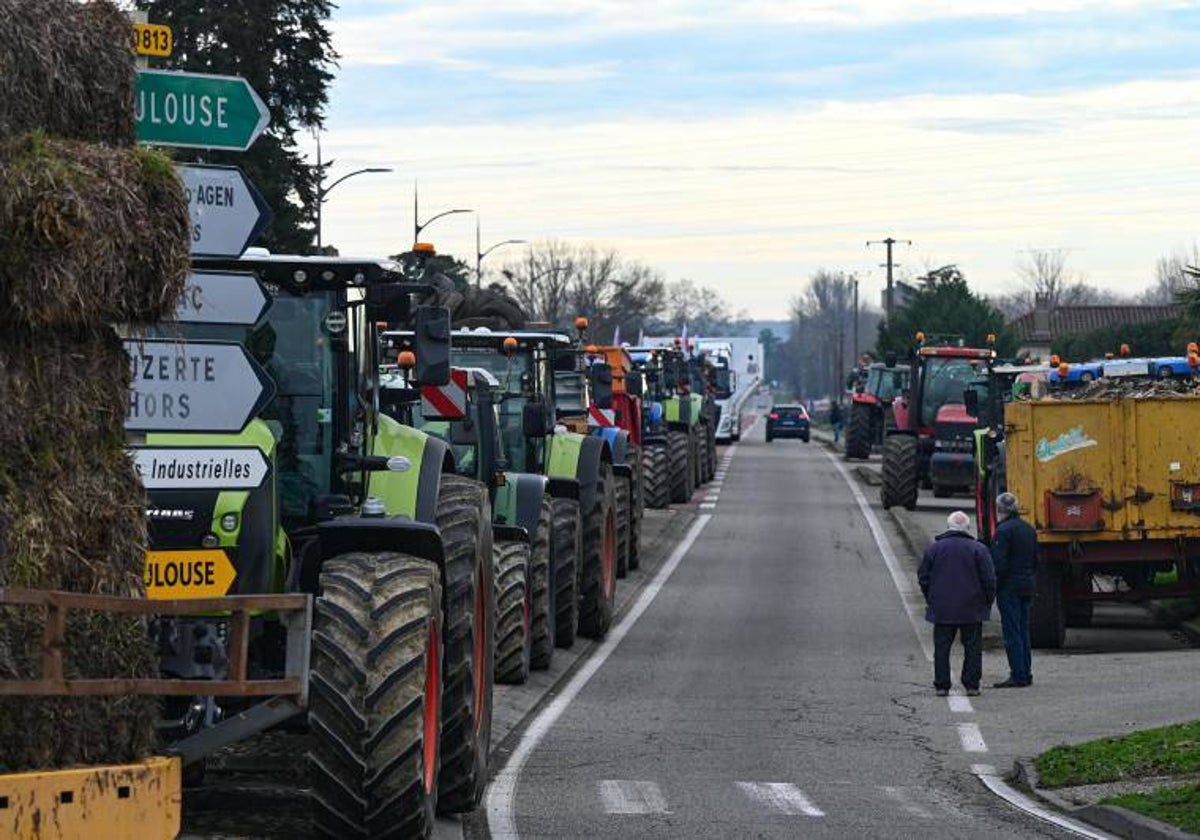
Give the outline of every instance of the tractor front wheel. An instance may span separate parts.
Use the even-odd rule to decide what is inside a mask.
[[[508,684],[521,684],[525,682],[530,671],[532,639],[531,627],[532,607],[532,594],[530,586],[530,544],[523,541],[497,541],[494,550],[494,572],[496,584],[497,620],[496,643],[496,681]]]
[[[583,536],[583,558],[579,578],[579,634],[585,637],[599,639],[605,636],[611,624],[615,599],[617,548],[613,477],[611,465],[602,462],[587,514],[584,519]]]
[[[623,476],[614,476],[615,490],[615,508],[617,543],[617,565],[616,574],[618,578],[624,578],[628,575],[631,538],[632,498],[631,477]]]
[[[871,408],[861,403],[852,403],[850,410],[850,416],[846,434],[844,456],[846,460],[856,459],[865,460],[870,457],[872,441],[872,427]]]
[[[689,435],[685,432],[671,430],[668,434],[669,452],[670,487],[670,502],[675,503],[685,503],[689,501],[694,491],[692,478],[690,453],[691,451]]]
[[[553,585],[555,589],[555,643],[557,647],[568,648],[574,644],[578,627],[577,570],[582,551],[581,526],[578,500],[570,498],[554,498],[552,502],[553,542]]]
[[[642,449],[643,467],[642,476],[645,506],[654,509],[665,509],[670,503],[671,480],[670,451],[666,444],[657,442],[648,444]]]

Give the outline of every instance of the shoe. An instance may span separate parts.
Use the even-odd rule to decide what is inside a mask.
[[[1032,682],[1020,682],[1010,678],[1010,679],[992,684],[994,688],[1002,689],[1007,688],[1016,688],[1029,687]]]
[[[946,697],[950,694],[948,689],[936,689],[936,696],[941,697]]]
[[[981,692],[979,688],[969,688],[964,691],[967,697],[973,697],[980,696]]]

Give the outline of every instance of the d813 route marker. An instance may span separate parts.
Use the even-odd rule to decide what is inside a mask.
[[[135,465],[147,490],[206,489],[229,490],[253,490],[261,486],[269,473],[269,463],[261,450],[255,447],[195,447],[185,448],[145,446],[131,448]]]
[[[140,56],[169,57],[173,50],[173,32],[169,26],[158,24],[140,23],[134,22],[133,27],[133,45],[135,53]]]
[[[137,75],[135,102],[136,138],[141,142],[173,146],[246,151],[269,124],[269,110],[245,79],[239,77],[141,69]]]
[[[151,599],[179,599],[217,597],[225,595],[233,585],[237,572],[225,551],[218,549],[198,549],[192,550],[147,551],[144,575],[144,582],[147,597]]]
[[[263,230],[271,218],[270,210],[259,192],[240,170],[235,167],[196,165],[177,166],[178,172],[183,183],[191,219],[192,235],[192,253],[194,257],[238,257]]]
[[[184,342],[160,339],[126,340],[125,348],[131,359],[133,381],[125,424],[126,430],[145,432],[182,432],[237,433],[273,398],[275,389],[273,382],[240,344],[215,342]]]
[[[189,276],[185,290],[176,314],[177,320],[182,323],[224,324],[250,326],[256,323],[269,307],[269,300],[253,273],[195,271]]]

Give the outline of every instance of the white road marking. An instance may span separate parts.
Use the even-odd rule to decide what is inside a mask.
[[[760,804],[785,815],[802,815],[814,817],[823,817],[825,813],[812,804],[801,790],[791,783],[764,783],[739,781],[735,783],[746,795]]]
[[[712,518],[712,514],[701,514],[653,578],[647,583],[629,610],[561,691],[530,723],[505,766],[497,774],[487,791],[486,804],[488,826],[492,840],[519,840],[514,809],[519,776],[530,756],[573,700],[607,660],[632,627],[653,601],[676,568]]]
[[[715,510],[717,504],[710,502],[703,502],[698,506],[702,510]]]
[[[972,722],[970,723],[961,723],[957,724],[957,731],[963,751],[977,753],[984,753],[988,751],[987,747],[978,724]]]
[[[913,802],[903,790],[899,788],[885,785],[882,789],[907,813],[922,819],[930,819],[934,816],[928,811],[919,805]]]
[[[667,803],[659,786],[651,781],[611,780],[601,780],[599,784],[599,791],[606,812],[610,814],[634,815],[643,814],[669,814]]]
[[[933,662],[933,652],[929,632],[924,630],[922,613],[923,597],[918,589],[913,586],[901,568],[875,513],[870,507],[860,489],[843,466],[828,449],[823,451],[844,479],[867,522],[872,535],[904,604],[910,623],[927,660]]]
[[[719,493],[709,493],[704,499],[704,501],[709,502],[714,502],[719,500]]]
[[[1020,810],[1038,819],[1056,826],[1075,835],[1093,840],[1116,840],[1113,836],[1056,813],[1044,807],[1026,795],[1008,785],[996,772],[995,768],[989,765],[972,765],[972,772],[990,791]]]
[[[974,710],[969,698],[964,695],[951,693],[947,699],[950,711],[954,713],[969,714],[973,714]]]

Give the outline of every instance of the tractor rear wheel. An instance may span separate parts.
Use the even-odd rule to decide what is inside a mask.
[[[531,548],[526,541],[497,541],[494,547],[497,614],[495,675],[497,683],[520,684],[525,682],[530,671],[532,637],[531,629],[532,597],[530,582]]]
[[[910,510],[915,509],[918,495],[919,469],[919,455],[916,438],[904,435],[893,435],[886,440],[883,453],[881,500],[883,508],[904,507]]]
[[[1057,649],[1062,647],[1065,642],[1067,619],[1067,611],[1063,596],[1063,574],[1061,569],[1055,566],[1042,566],[1037,570],[1035,595],[1030,611],[1030,639],[1032,647],[1046,649]]]
[[[555,645],[554,637],[556,626],[556,593],[552,579],[552,551],[551,544],[552,510],[550,497],[544,493],[540,512],[536,535],[533,535],[530,578],[532,583],[532,636],[530,666],[536,670],[543,670],[549,667]]]
[[[579,636],[599,639],[605,636],[611,624],[615,598],[617,549],[613,477],[611,465],[602,462],[589,509],[584,517],[583,536],[583,557],[579,577]]]
[[[553,498],[552,503],[552,520],[555,603],[555,645],[567,649],[574,644],[578,625],[577,569],[581,552],[581,526],[578,500],[569,498]]]
[[[697,424],[690,429],[689,433],[690,451],[692,459],[692,474],[694,478],[694,488],[699,488],[705,484],[706,480],[704,476],[703,455],[704,444],[701,438],[703,431],[702,425]]]
[[[689,501],[694,491],[692,480],[690,457],[690,441],[687,433],[680,431],[668,431],[670,480],[670,502],[675,503],[685,503]]]
[[[320,577],[320,594],[315,603],[308,718],[313,746],[309,755],[313,818],[318,832],[327,837],[426,837],[433,827],[438,786],[441,713],[442,595],[438,565],[399,552],[348,553],[325,561]]]
[[[870,407],[861,403],[852,403],[850,410],[850,416],[846,434],[844,456],[846,460],[857,459],[864,460],[870,458],[872,441],[872,411]]]
[[[488,777],[495,657],[496,618],[492,558],[491,511],[486,488],[479,482],[451,474],[442,474],[436,516],[445,558],[443,593],[444,622],[442,762],[438,799],[438,809],[449,814],[470,811],[480,802]]]
[[[614,475],[615,491],[615,508],[617,543],[617,566],[616,573],[618,578],[624,578],[628,575],[631,531],[632,503],[631,477]]]
[[[641,529],[645,505],[644,493],[645,489],[644,482],[645,478],[640,448],[631,445],[630,450],[629,461],[633,470],[628,559],[628,570],[636,570],[640,567]]]
[[[665,509],[670,503],[671,484],[670,451],[667,443],[647,443],[643,450],[643,471],[642,475],[645,507],[655,509]]]

